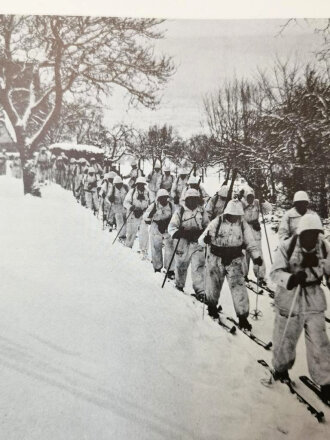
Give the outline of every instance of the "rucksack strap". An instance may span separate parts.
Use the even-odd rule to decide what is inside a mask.
[[[136,189],[136,188],[135,186],[132,192],[131,198],[131,202],[133,205],[133,199]]]
[[[219,231],[222,221],[222,216],[219,216],[219,219],[215,234],[215,237],[216,239],[219,233]]]
[[[294,235],[291,239],[287,253],[287,256],[289,262],[291,258],[297,243],[298,235]]]
[[[157,209],[156,205],[156,201],[153,202],[154,205],[148,216],[148,218],[151,218],[149,219],[153,218],[154,214],[155,215]]]

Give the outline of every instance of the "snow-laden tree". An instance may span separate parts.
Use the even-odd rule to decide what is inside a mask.
[[[307,190],[311,195],[315,207],[322,217],[327,217],[329,208],[330,114],[330,94],[326,71],[322,70],[320,64],[314,67],[302,66],[277,60],[271,71],[260,73],[254,82],[237,81],[225,86],[216,93],[205,99],[204,105],[211,137],[209,145],[209,164],[222,164],[228,171],[236,169],[257,192],[259,197],[273,197],[274,202],[279,194],[280,201],[291,203],[294,192],[298,190]]]
[[[100,101],[109,96],[114,86],[126,89],[131,104],[140,104],[149,108],[155,108],[159,102],[159,90],[174,72],[174,67],[170,58],[166,56],[156,56],[152,44],[153,40],[163,38],[163,32],[158,29],[162,20],[100,17],[40,16],[24,16],[0,15],[0,105],[7,116],[16,137],[17,144],[23,164],[40,145],[49,131],[60,119],[63,102],[73,103],[78,99]],[[25,186],[25,193],[30,189]]]
[[[132,139],[132,141],[127,144],[128,146],[127,150],[129,154],[143,161],[146,160],[150,160],[153,166],[158,159],[162,164],[167,157],[169,159],[176,164],[179,164],[181,159],[185,156],[184,145],[183,141],[174,128],[170,125],[165,124],[161,126],[155,125],[151,126],[146,130],[135,131],[135,135]]]

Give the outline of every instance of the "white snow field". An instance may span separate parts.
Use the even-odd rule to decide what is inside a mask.
[[[193,302],[192,298],[175,290],[171,282],[161,289],[162,275],[154,274],[149,261],[142,261],[137,253],[118,244],[111,245],[114,235],[102,230],[99,221],[86,209],[77,204],[70,193],[55,185],[43,188],[43,198],[23,197],[21,181],[0,176],[1,291],[0,302],[0,438],[7,440],[179,440],[194,439],[199,440],[330,439],[330,423],[319,424],[282,384],[276,384],[271,388],[265,388],[259,381],[268,374],[256,361],[261,358],[271,362],[271,353],[256,345],[243,334],[229,335],[206,315],[202,318],[202,304]],[[298,380],[298,375],[307,372],[304,354],[304,343],[302,338],[298,348],[298,359],[292,374],[300,391],[330,420],[330,411]],[[267,341],[271,339],[273,313],[268,296],[262,296],[259,303],[264,315],[254,326],[255,333]],[[223,308],[232,314],[231,298],[226,287],[222,300]],[[253,309],[255,297],[251,296]]]

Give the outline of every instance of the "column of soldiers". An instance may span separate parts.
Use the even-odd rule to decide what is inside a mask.
[[[267,201],[257,199],[252,188],[240,192],[239,197],[231,199],[228,186],[224,185],[211,197],[206,192],[199,177],[184,169],[180,169],[175,177],[168,166],[163,168],[158,160],[152,171],[146,178],[137,161],[132,161],[130,173],[123,177],[110,161],[106,161],[102,168],[93,157],[89,163],[86,159],[70,160],[63,154],[59,157],[50,159],[49,178],[71,190],[78,201],[96,214],[102,213],[103,221],[112,229],[117,228],[119,240],[128,247],[132,248],[137,237],[139,250],[143,259],[147,258],[150,246],[152,265],[155,272],[167,271],[168,278],[174,279],[177,290],[184,292],[189,266],[195,296],[205,301],[209,315],[217,319],[220,294],[225,279],[227,279],[239,325],[244,331],[250,331],[252,327],[248,319],[250,310],[248,293],[245,282],[252,259],[254,273],[261,285],[266,284],[266,269],[262,249],[262,234],[259,220],[261,214],[268,214],[273,206]],[[326,303],[322,283],[330,287],[330,244],[324,237],[324,232],[320,218],[310,207],[310,200],[307,192],[299,191],[293,197],[293,207],[284,214],[278,232],[279,243],[269,277],[277,286],[275,294],[276,315],[273,338],[274,350],[273,363],[275,380],[289,380],[288,372],[294,364],[296,345],[301,332],[305,330],[308,365],[312,379],[321,386],[322,394],[326,401],[330,401],[330,345],[325,326]],[[42,161],[38,160],[42,180]]]

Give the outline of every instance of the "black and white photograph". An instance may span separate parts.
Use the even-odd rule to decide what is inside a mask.
[[[0,440],[321,440],[330,439],[330,17],[330,8],[315,10],[313,18],[304,8],[279,12],[253,8],[244,14],[236,2],[213,11],[205,1],[165,8],[165,1],[160,9],[109,4],[103,8],[84,1],[80,8],[46,5],[25,4],[17,10],[7,2],[0,10]]]

